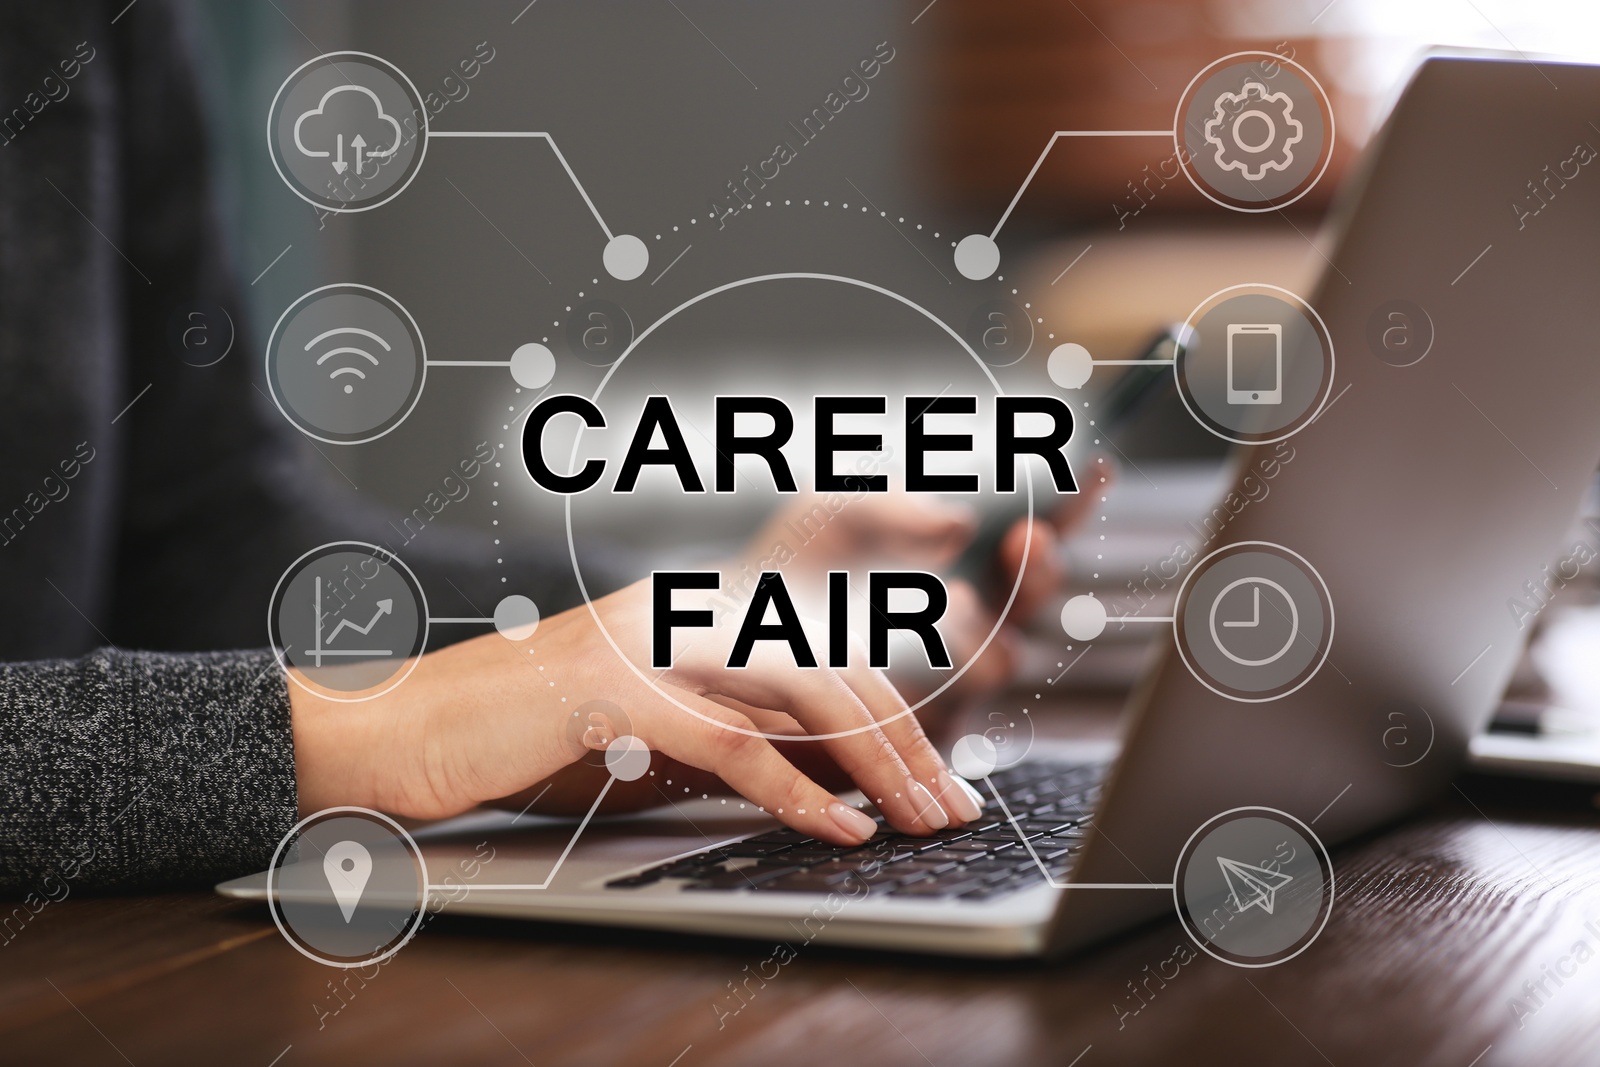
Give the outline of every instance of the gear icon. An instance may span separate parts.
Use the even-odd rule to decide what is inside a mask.
[[[1216,98],[1212,117],[1204,125],[1205,142],[1215,147],[1215,163],[1225,171],[1238,171],[1248,181],[1259,181],[1270,171],[1284,171],[1294,163],[1294,146],[1304,139],[1304,124],[1293,116],[1293,99],[1285,92],[1270,93],[1260,82],[1246,82],[1238,93],[1224,92]]]

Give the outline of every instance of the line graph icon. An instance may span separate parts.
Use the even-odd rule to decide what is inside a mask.
[[[366,286],[341,283],[308,292],[288,308],[275,326],[267,351],[267,380],[275,403],[295,426],[312,438],[334,444],[358,444],[384,436],[406,418],[420,397],[428,364],[421,332],[407,311],[389,295]]]
[[[324,634],[327,618],[323,610],[324,577],[317,575],[314,579],[314,600],[312,614],[315,638],[310,654],[315,667],[323,666],[324,657],[353,656],[368,658],[385,657],[394,654],[391,649],[331,648],[343,631],[349,629],[364,637],[370,636],[372,631],[383,618],[394,613],[394,598],[377,599],[373,614],[366,624],[362,625],[349,618],[340,618],[330,633]]]
[[[399,558],[376,546],[360,542],[335,542],[310,551],[290,566],[278,584],[268,613],[271,643],[284,667],[296,669],[295,680],[335,699],[369,699],[401,683],[425,648],[429,624],[425,596],[414,574]]]
[[[288,566],[275,587],[268,608],[269,642],[278,661],[293,683],[324,698],[353,703],[383,695],[404,681],[426,649],[430,628],[441,625],[493,626],[508,643],[529,641],[539,627],[539,610],[532,600],[518,593],[505,596],[496,605],[492,616],[430,616],[424,591],[414,572],[396,555],[380,546],[363,541],[336,541],[309,550]]]

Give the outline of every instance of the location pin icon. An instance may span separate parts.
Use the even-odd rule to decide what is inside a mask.
[[[372,859],[366,847],[354,840],[346,840],[333,844],[324,855],[324,873],[347,925],[351,920],[372,872]]]

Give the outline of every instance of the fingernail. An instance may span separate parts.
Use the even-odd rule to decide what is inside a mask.
[[[970,783],[961,778],[952,776],[953,780],[959,788],[960,792],[973,807],[972,815],[965,816],[969,819],[976,819],[980,817],[986,805],[984,798]]]
[[[872,837],[877,829],[877,824],[870,816],[850,806],[836,802],[828,806],[828,813],[836,824],[849,835],[863,841]]]
[[[948,774],[946,778],[952,786],[945,789],[943,795],[947,803],[963,821],[971,821],[980,817],[983,809],[983,798],[964,779]]]
[[[908,794],[920,820],[935,830],[950,826],[950,818],[929,790],[914,780],[908,778],[907,783]]]

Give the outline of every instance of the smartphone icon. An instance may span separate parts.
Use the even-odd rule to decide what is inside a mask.
[[[1244,324],[1230,323],[1227,327],[1227,402],[1232,405],[1277,405],[1282,403],[1283,366],[1281,325],[1276,323],[1262,324]]]

